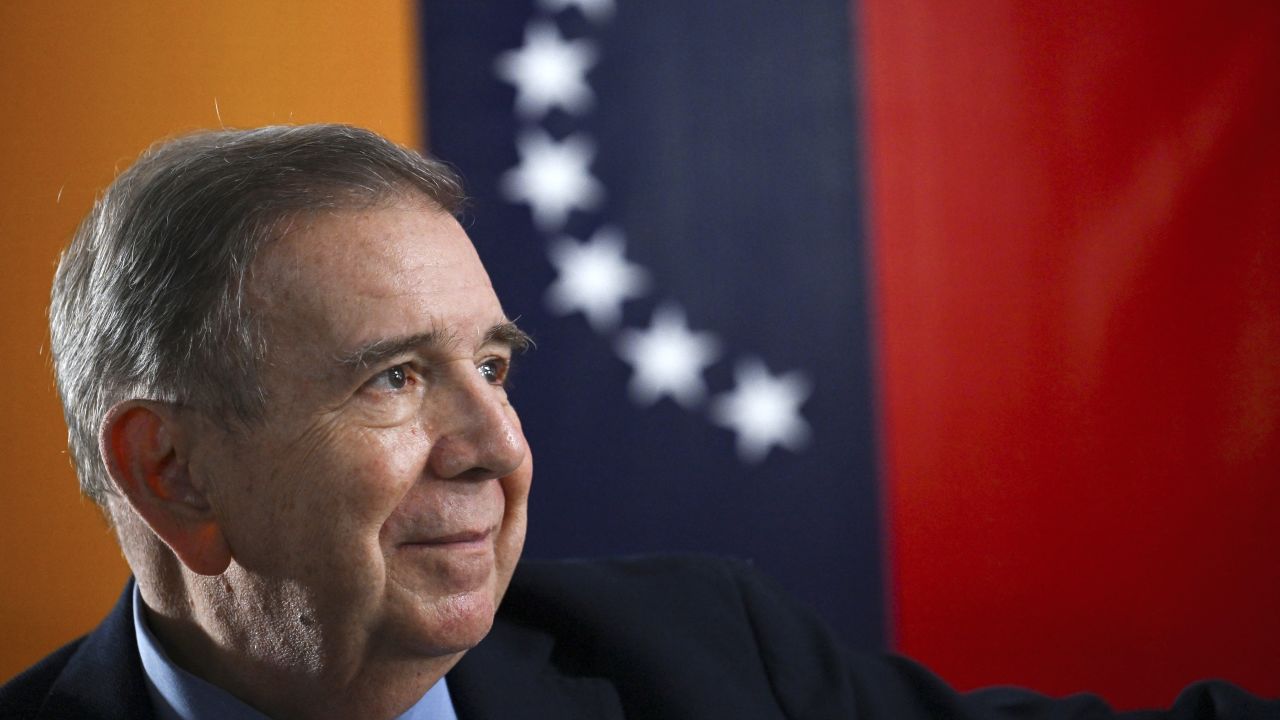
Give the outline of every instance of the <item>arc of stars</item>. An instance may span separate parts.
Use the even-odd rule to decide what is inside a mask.
[[[610,19],[616,10],[614,0],[538,0],[544,16],[526,25],[523,46],[498,55],[492,68],[496,75],[516,88],[515,110],[526,128],[515,140],[520,162],[501,177],[500,189],[509,202],[529,204],[534,224],[545,237],[561,233],[572,211],[594,211],[605,197],[605,187],[590,171],[596,150],[590,137],[579,133],[557,141],[537,124],[554,108],[576,116],[591,110],[596,99],[586,76],[598,59],[597,45],[588,39],[565,40],[551,16],[573,7],[595,25]],[[656,308],[647,329],[624,328],[615,335],[615,352],[633,368],[628,392],[635,403],[648,406],[668,397],[687,410],[702,404],[708,393],[703,374],[720,356],[720,343],[712,333],[690,331],[684,312],[674,304],[665,304]],[[625,259],[625,239],[618,229],[605,227],[584,242],[561,236],[549,242],[548,256],[558,275],[546,292],[547,308],[559,315],[581,313],[597,333],[614,333],[621,320],[623,303],[646,294],[651,280],[644,268]],[[759,359],[743,359],[734,370],[735,388],[710,399],[709,420],[735,433],[738,457],[747,465],[762,462],[776,446],[799,452],[808,444],[812,431],[799,410],[812,391],[810,380],[798,370],[774,376]]]

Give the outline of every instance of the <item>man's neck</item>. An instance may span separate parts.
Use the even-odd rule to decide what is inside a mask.
[[[428,658],[370,652],[370,642],[319,643],[314,636],[289,636],[277,627],[245,628],[233,622],[241,614],[201,602],[199,594],[190,594],[189,613],[173,612],[171,608],[156,609],[142,587],[142,610],[153,635],[174,665],[224,690],[264,714],[276,718],[395,718],[412,706],[452,668],[464,653]]]

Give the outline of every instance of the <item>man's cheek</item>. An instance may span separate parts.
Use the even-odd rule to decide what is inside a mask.
[[[376,548],[379,533],[421,476],[426,454],[413,440],[416,435],[408,427],[372,430],[362,430],[342,439],[341,443],[328,449],[322,460],[312,463],[317,477],[324,477],[323,487],[314,488],[324,506],[324,515],[338,528],[371,551]],[[312,456],[313,461],[319,459],[319,454]]]
[[[400,426],[362,432],[360,438],[351,444],[352,451],[345,459],[353,468],[351,481],[373,515],[370,520],[382,523],[402,504],[417,484],[423,482],[431,446],[426,432],[418,421]]]

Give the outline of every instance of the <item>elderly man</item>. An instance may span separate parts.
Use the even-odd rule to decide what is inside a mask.
[[[102,505],[136,579],[98,630],[49,657],[0,691],[0,715],[47,718],[680,718],[973,717],[1009,711],[1020,715],[1106,714],[1105,706],[1089,697],[1058,701],[1012,691],[960,697],[907,660],[852,657],[831,641],[824,629],[742,566],[703,558],[519,565],[533,461],[503,386],[513,359],[530,341],[506,315],[468,238],[454,218],[462,190],[446,167],[363,130],[342,126],[303,126],[203,133],[156,146],[116,180],[81,226],[57,270],[51,310],[53,353],[73,454],[84,492]],[[1225,685],[1204,685],[1187,693],[1172,715],[1256,716],[1278,710]]]

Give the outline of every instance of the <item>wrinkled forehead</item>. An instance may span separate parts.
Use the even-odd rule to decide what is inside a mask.
[[[265,245],[253,264],[248,295],[253,309],[271,332],[294,330],[342,345],[385,334],[425,331],[424,325],[445,325],[444,329],[464,336],[483,332],[503,315],[485,269],[469,239],[454,217],[425,202],[402,201],[373,207],[311,211],[290,217],[275,240]]]
[[[269,284],[293,279],[298,276],[317,275],[336,270],[366,271],[371,274],[383,274],[408,269],[407,264],[426,266],[451,264],[459,268],[472,261],[479,266],[479,259],[469,239],[453,217],[425,198],[397,197],[368,204],[300,211],[289,214],[278,223],[273,239],[263,245],[253,263],[253,274],[265,277]]]

